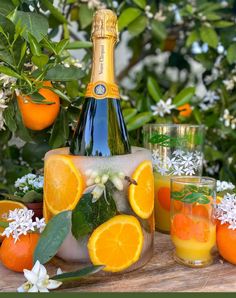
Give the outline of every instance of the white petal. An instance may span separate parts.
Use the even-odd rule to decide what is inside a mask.
[[[24,285],[26,284],[22,284],[21,286],[17,288],[17,292],[22,293],[22,292],[26,292],[24,288]]]
[[[47,287],[49,289],[55,289],[61,286],[62,284],[62,282],[54,280],[49,280]]]
[[[38,276],[35,272],[25,269],[24,270],[24,275],[25,277],[30,283],[35,284],[36,284],[38,280]]]
[[[58,268],[56,274],[57,275],[63,274],[63,272],[61,268]]]
[[[46,288],[39,288],[39,292],[48,292],[50,291]]]
[[[38,276],[40,280],[43,279],[47,278],[47,272],[46,268],[42,265],[40,265],[40,268]]]
[[[38,276],[40,269],[40,265],[41,265],[39,261],[37,260],[35,264],[32,269],[32,272],[36,273]]]
[[[29,289],[28,292],[37,292],[35,293],[39,292],[38,287],[35,285]]]

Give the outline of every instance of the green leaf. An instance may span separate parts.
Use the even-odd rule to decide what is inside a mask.
[[[199,41],[199,37],[200,37],[198,32],[195,30],[191,32],[190,33],[186,41],[186,46],[189,47],[193,44],[193,42],[197,41],[198,39]]]
[[[34,253],[34,263],[38,260],[41,264],[45,264],[55,256],[58,250],[67,236],[70,231],[71,225],[71,211],[63,211],[55,216],[49,221],[41,235],[35,250]]]
[[[152,31],[154,36],[159,40],[163,40],[166,39],[167,35],[166,29],[162,23],[155,20],[153,20],[151,24]]]
[[[208,19],[206,20],[213,21],[220,20],[221,18],[221,16],[215,13],[211,12],[206,12],[205,14],[204,12],[204,16]]]
[[[67,20],[63,14],[57,9],[55,5],[54,5],[48,0],[41,0],[43,6],[47,8],[54,17],[56,19],[61,23],[67,23]]]
[[[143,12],[140,9],[131,7],[126,9],[121,13],[121,14],[118,19],[118,26],[120,32],[122,30],[126,27],[138,17]]]
[[[0,195],[9,200],[18,201],[22,200],[21,199],[21,197],[14,195],[6,193],[0,193]]]
[[[200,29],[200,34],[201,40],[205,43],[206,43],[210,46],[214,48],[216,48],[218,44],[218,36],[216,32],[212,27],[202,26]]]
[[[69,134],[68,119],[68,115],[66,111],[65,111],[62,107],[59,115],[54,124],[49,142],[49,145],[53,148],[57,148],[64,145],[68,138]]]
[[[126,123],[134,116],[137,114],[137,109],[131,108],[127,109],[125,109],[121,112],[123,112],[124,119]]]
[[[0,73],[2,73],[15,78],[20,79],[21,77],[20,75],[11,69],[5,66],[1,65],[0,66]]]
[[[61,40],[61,41],[57,43],[56,48],[57,55],[61,55],[64,50],[66,49],[68,44],[69,44],[69,40],[68,39],[65,39]]]
[[[147,82],[147,88],[149,93],[153,99],[157,102],[162,98],[162,96],[159,85],[158,86],[157,80],[156,80],[152,77],[149,76]]]
[[[58,95],[59,95],[60,98],[65,100],[66,101],[70,103],[71,102],[69,97],[58,89],[52,88],[48,88],[51,90]]]
[[[215,22],[214,25],[215,28],[223,28],[230,27],[234,25],[234,22],[224,21],[223,20],[221,21]]]
[[[6,16],[15,9],[15,7],[11,1],[9,0],[1,0],[0,3],[0,14],[4,16]]]
[[[111,191],[106,186],[106,193],[107,195],[106,200],[103,194],[96,202],[92,203],[92,197],[91,193],[84,194],[75,208],[72,213],[72,232],[75,238],[78,239],[92,232],[97,227],[111,218],[116,215],[117,211],[116,209],[116,205],[112,197]]]
[[[135,116],[128,122],[127,127],[128,131],[131,131],[141,127],[145,124],[149,122],[152,118],[152,113],[150,112],[142,112],[144,113],[140,113]]]
[[[232,63],[236,62],[236,43],[232,43],[234,44],[231,44],[227,50],[227,59],[230,64],[234,64]]]
[[[40,56],[42,54],[41,47],[39,43],[35,37],[31,34],[29,32],[28,37],[28,38],[30,45],[30,49],[33,55]]]
[[[210,199],[208,197],[204,196],[203,196],[199,198],[197,202],[200,204],[206,204],[210,203]]]
[[[136,35],[141,34],[145,29],[147,25],[148,21],[148,20],[146,16],[140,15],[140,16],[136,18],[133,22],[128,25],[128,30],[131,34],[135,36]]]
[[[24,204],[25,203],[42,202],[43,200],[43,194],[41,194],[33,190],[32,190],[28,192],[21,198],[21,200]]]
[[[189,102],[194,95],[195,93],[195,87],[188,87],[182,90],[174,97],[173,102],[176,106],[177,107],[178,107],[184,104],[189,103]]]
[[[25,28],[22,34],[24,38],[28,41],[28,33],[29,33],[34,36],[34,37],[37,41],[41,41],[46,34],[47,34],[49,25],[47,19],[43,15],[31,12],[18,11],[16,10],[12,16],[12,21],[16,24],[20,24],[21,28]]]
[[[79,13],[79,20],[81,27],[81,29],[84,29],[92,23],[93,14],[93,10],[92,10],[88,8],[87,4],[82,4],[81,6],[80,4]]]
[[[37,66],[41,69],[45,67],[44,66],[48,63],[49,59],[49,57],[47,55],[43,54],[42,54],[38,56],[36,55],[32,56],[32,60],[33,64]]]
[[[147,1],[145,0],[132,0],[136,5],[143,9],[144,9],[147,4]]]
[[[193,193],[186,195],[181,201],[185,203],[189,203],[187,204],[193,203],[199,201],[197,200],[203,196],[203,194],[201,193]]]
[[[94,274],[98,272],[104,268],[104,266],[97,266],[91,265],[91,266],[72,272],[63,273],[52,277],[51,279],[63,282],[68,282],[77,281],[83,279],[83,278]]]
[[[67,45],[66,49],[70,49],[70,50],[74,49],[87,48],[92,48],[92,42],[86,41],[73,41],[75,42],[71,42]]]
[[[74,66],[71,66],[68,68],[63,65],[56,65],[56,66],[50,69],[49,70],[46,75],[46,80],[57,81],[65,81],[76,80],[80,79],[85,76],[84,71],[81,70],[81,69]]]
[[[14,104],[12,100],[11,100],[9,104],[8,103],[8,107],[4,110],[3,115],[6,125],[10,130],[11,132],[15,132],[17,128],[17,127],[15,119],[15,113]]]

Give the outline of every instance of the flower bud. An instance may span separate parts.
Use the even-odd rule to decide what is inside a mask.
[[[119,178],[124,179],[125,178],[125,174],[123,172],[119,172],[118,175]]]
[[[104,184],[108,181],[109,177],[109,175],[105,174],[103,174],[101,179],[101,183]]]
[[[119,177],[115,176],[114,175],[111,179],[111,180],[113,184],[117,189],[117,190],[122,191],[123,189],[123,185],[122,181]]]
[[[102,184],[97,184],[93,191],[91,193],[93,197],[92,202],[95,203],[103,194],[105,190],[105,186]]]
[[[94,181],[95,181],[95,184],[97,184],[101,182],[101,178],[98,176],[97,176]]]

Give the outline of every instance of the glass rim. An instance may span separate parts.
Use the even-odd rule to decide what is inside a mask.
[[[200,125],[194,124],[182,124],[166,123],[151,123],[149,124],[145,124],[143,127],[143,129],[150,127],[174,127],[172,128],[182,127],[199,128],[205,129],[205,125],[203,124],[198,124]]]
[[[216,181],[218,181],[214,178],[206,176],[175,176],[170,178],[172,184],[172,182],[174,182],[187,185],[192,184],[196,184],[205,186],[209,185],[216,185]],[[184,181],[184,179],[189,179],[191,180],[198,179],[201,181]],[[203,178],[206,181],[202,181]]]

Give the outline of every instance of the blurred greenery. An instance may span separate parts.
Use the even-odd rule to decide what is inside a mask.
[[[236,115],[235,111],[236,57],[236,1],[204,0],[184,0],[180,1],[146,0],[101,1],[97,0],[0,0],[0,7],[0,94],[0,188],[11,188],[15,179],[30,171],[37,172],[43,167],[43,157],[46,151],[52,148],[68,145],[83,101],[83,95],[90,76],[91,54],[92,54],[90,36],[92,17],[95,10],[103,6],[113,9],[118,15],[120,35],[120,42],[123,48],[122,56],[127,56],[123,67],[117,75],[122,97],[122,108],[132,144],[142,145],[142,125],[149,123],[203,123],[208,127],[205,148],[205,173],[223,180],[230,180],[236,183]],[[30,131],[24,127],[16,101],[17,90],[26,95],[30,95],[34,101],[39,103],[44,99],[38,92],[44,80],[52,81],[54,90],[61,98],[61,111],[53,126],[41,131]],[[186,115],[178,109],[187,103],[192,107]],[[76,50],[79,54],[79,61],[72,56]],[[16,78],[8,83],[5,75]],[[172,104],[170,109],[165,109],[168,102]],[[164,106],[163,113],[160,113],[160,105]]]

